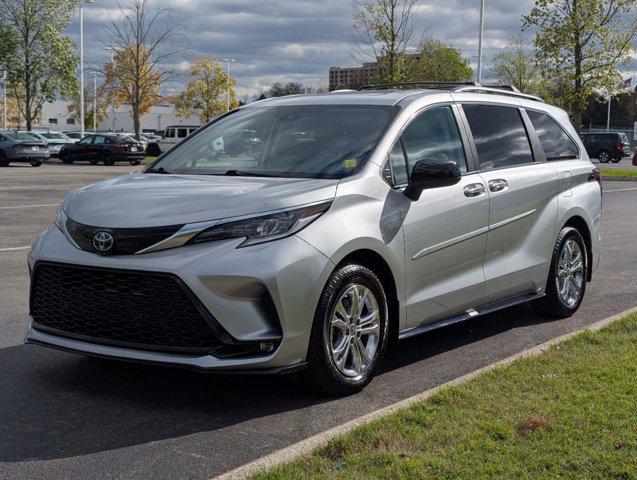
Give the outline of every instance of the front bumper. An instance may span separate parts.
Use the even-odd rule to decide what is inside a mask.
[[[51,226],[36,242],[29,254],[30,267],[41,261],[83,266],[173,274],[184,283],[230,336],[238,342],[271,341],[275,334],[281,341],[273,352],[266,354],[225,358],[219,358],[211,354],[195,354],[154,351],[148,347],[141,349],[61,335],[39,329],[32,324],[27,333],[25,342],[48,346],[64,350],[90,355],[137,362],[154,363],[197,369],[240,371],[252,370],[267,373],[276,373],[303,366],[315,310],[324,285],[334,265],[323,255],[299,238],[294,236],[277,241],[240,249],[235,248],[242,240],[235,240],[195,245],[139,255],[102,256],[80,250],[71,245],[55,226]],[[260,304],[265,291],[271,298],[281,332],[273,332],[272,322]]]

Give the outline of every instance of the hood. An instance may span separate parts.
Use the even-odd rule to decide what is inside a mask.
[[[71,219],[85,225],[108,228],[127,228],[178,225],[252,214],[330,200],[335,196],[338,180],[325,179],[274,178],[258,177],[145,174],[137,173],[96,183],[70,192],[63,205],[66,213]]]

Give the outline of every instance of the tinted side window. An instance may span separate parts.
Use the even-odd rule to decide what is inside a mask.
[[[170,138],[175,136],[175,129],[171,128],[168,128],[165,133],[165,137]]]
[[[104,144],[106,141],[105,137],[101,136],[96,136],[95,135],[93,144]]]
[[[572,140],[555,120],[548,115],[540,112],[531,111],[527,111],[533,125],[541,143],[548,161],[564,159],[573,159],[578,157],[578,148]]]
[[[93,140],[93,136],[87,136],[79,141],[80,144],[85,145],[91,144]]]
[[[177,137],[180,138],[185,138],[188,136],[187,129],[185,128],[181,128],[177,129]]]
[[[462,105],[472,132],[478,155],[481,169],[485,170],[509,167],[530,163],[534,161],[527,133],[518,108],[488,105]]]
[[[441,106],[426,110],[420,115],[407,127],[402,136],[407,157],[408,168],[410,172],[419,160],[425,160],[432,163],[441,162],[452,160],[457,162],[461,171],[466,173],[467,169],[466,159],[459,130],[452,110],[450,106]]]

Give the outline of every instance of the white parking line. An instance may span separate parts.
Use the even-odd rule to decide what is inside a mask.
[[[77,188],[85,185],[81,184],[53,184],[49,186],[30,186],[8,187],[4,187],[0,188],[0,191],[25,190],[47,190],[61,188]]]
[[[20,205],[16,206],[0,207],[0,210],[17,209],[23,208],[27,208],[46,207],[57,206],[60,204],[56,203],[51,204],[28,205]]]
[[[4,248],[0,248],[0,252],[19,251],[23,250],[27,250],[31,248],[31,246],[22,246],[18,247],[14,247]]]
[[[626,191],[637,190],[637,187],[630,187],[632,188],[627,188],[611,190],[605,190],[605,193],[608,193]]]

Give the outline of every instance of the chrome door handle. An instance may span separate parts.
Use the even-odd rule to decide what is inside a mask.
[[[479,196],[485,193],[485,188],[483,184],[479,183],[473,183],[465,186],[463,190],[464,191],[464,195],[468,197],[474,197]]]
[[[506,189],[508,186],[508,182],[504,179],[495,179],[488,182],[489,187],[490,191],[495,192],[501,191]]]

